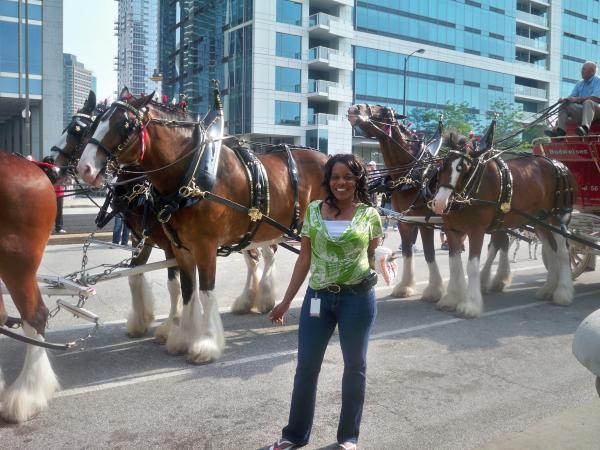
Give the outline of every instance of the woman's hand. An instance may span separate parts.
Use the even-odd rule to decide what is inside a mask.
[[[282,301],[272,309],[268,316],[271,321],[274,325],[283,325],[283,318],[285,314],[288,310],[290,306],[290,302]]]

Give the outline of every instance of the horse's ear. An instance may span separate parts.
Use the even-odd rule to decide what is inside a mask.
[[[119,95],[119,99],[122,100],[126,100],[130,98],[131,96],[131,94],[128,88],[125,86],[122,90]]]
[[[90,89],[88,97],[84,104],[83,108],[86,112],[90,113],[95,109],[96,105],[96,97],[95,93],[91,90]]]
[[[150,102],[154,97],[154,91],[150,94],[136,99],[131,103],[137,108],[142,108],[149,104]]]

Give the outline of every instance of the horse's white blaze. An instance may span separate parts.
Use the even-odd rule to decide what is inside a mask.
[[[181,315],[182,302],[181,293],[181,286],[178,274],[175,278],[168,280],[167,285],[171,303],[169,315],[165,322],[158,327],[155,332],[155,337],[158,342],[166,342],[170,329],[175,320],[179,323]]]
[[[132,298],[132,309],[126,327],[129,335],[135,337],[143,336],[147,331],[154,319],[154,299],[151,287],[144,274],[137,274],[128,277],[129,284]]]
[[[264,259],[264,268],[261,280],[259,286],[255,305],[259,312],[264,313],[268,312],[273,308],[276,299],[275,266],[275,251],[268,245],[261,247],[261,252]]]
[[[59,383],[51,366],[45,349],[35,346],[27,345],[25,360],[22,370],[15,382],[5,391],[0,399],[1,404],[0,415],[9,422],[23,422],[46,408],[49,400],[59,387]],[[24,321],[23,329],[26,336],[43,342],[44,338],[32,327]]]
[[[240,314],[249,312],[256,301],[257,294],[258,294],[260,274],[259,261],[255,259],[245,250],[243,254],[247,267],[247,276],[244,288],[240,296],[236,299],[231,308],[232,313]]]
[[[403,271],[401,280],[399,284],[395,286],[392,292],[392,296],[397,297],[407,297],[411,296],[415,294],[415,288],[416,284],[414,274],[414,265],[413,256],[403,257]]]
[[[214,291],[200,291],[199,296],[203,309],[203,313],[198,313],[199,308],[194,307],[192,310],[189,334],[189,342],[187,358],[189,362],[198,363],[204,363],[213,361],[217,359],[221,356],[225,346],[225,336],[216,298]],[[195,302],[198,303],[198,297],[195,293]]]
[[[105,163],[105,159],[100,159],[98,153],[98,147],[96,144],[88,143],[84,149],[77,167],[77,171],[88,184],[94,184]],[[101,142],[110,129],[109,120],[106,119],[99,122],[99,124],[92,137]]]
[[[449,199],[453,191],[447,187],[440,187],[433,200],[432,204],[433,210],[436,214],[440,215],[447,208]],[[460,174],[457,168],[460,159],[457,159],[452,162],[451,167],[451,173],[450,177],[449,184],[453,188],[455,188]]]
[[[429,279],[428,284],[424,290],[422,296],[422,300],[430,302],[438,302],[444,293],[443,282],[437,263],[434,261],[429,263],[428,262],[429,275]]]
[[[553,303],[560,305],[571,305],[574,295],[574,289],[571,274],[570,259],[565,236],[564,237],[555,233],[553,235],[557,245],[557,250],[556,254],[557,258],[557,270],[558,278],[557,285],[552,297]]]
[[[450,276],[445,294],[437,304],[437,308],[452,310],[456,309],[457,305],[467,297],[467,286],[465,281],[461,257],[460,253],[449,257],[450,269]]]
[[[463,298],[464,300],[458,304],[456,309],[458,313],[462,314],[468,317],[479,317],[482,312],[482,299],[480,283],[479,264],[479,257],[470,258],[467,264],[468,286],[468,292],[466,292]]]

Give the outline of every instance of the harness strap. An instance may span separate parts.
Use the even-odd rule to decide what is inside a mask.
[[[289,144],[284,144],[283,146],[287,154],[288,160],[288,172],[293,193],[294,197],[294,210],[291,223],[290,228],[294,234],[298,234],[298,225],[300,218],[300,208],[298,186],[298,171],[296,163],[294,159]]]

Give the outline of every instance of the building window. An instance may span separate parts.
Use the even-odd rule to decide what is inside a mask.
[[[301,92],[301,70],[297,69],[281,67],[276,67],[275,85],[277,91],[296,92]]]
[[[300,110],[301,104],[296,102],[279,101],[275,101],[275,125],[285,125],[300,126]]]
[[[282,33],[276,33],[276,55],[282,57],[297,59],[301,59],[301,36],[293,35]]]
[[[302,22],[302,4],[292,0],[277,0],[276,18],[277,22],[301,26]]]
[[[312,130],[306,130],[306,145],[312,148],[317,149],[321,152],[327,154],[328,152],[328,131],[325,129],[316,129]]]

